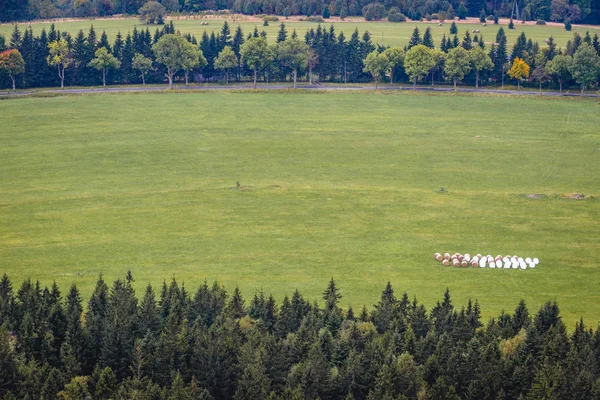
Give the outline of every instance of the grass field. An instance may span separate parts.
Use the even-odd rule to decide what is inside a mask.
[[[381,44],[403,46],[407,44],[415,26],[419,27],[422,32],[429,26],[432,30],[434,41],[438,47],[443,34],[449,35],[450,23],[446,23],[440,28],[437,22],[416,23],[412,22],[402,23],[375,22],[335,22],[334,26],[337,32],[343,31],[348,39],[356,27],[361,35],[367,30],[372,32],[373,41]],[[516,23],[516,30],[510,30],[504,25],[509,44],[513,43],[521,32],[525,32],[527,37],[544,45],[543,40],[553,35],[558,45],[564,47],[575,31],[583,35],[588,31],[600,34],[600,28],[579,27],[574,26],[572,32],[568,32],[562,27],[548,26],[523,25]],[[105,30],[111,42],[119,30],[124,34],[136,27],[145,29],[148,25],[141,24],[138,19],[103,19],[55,23],[58,30],[71,32],[74,36],[80,29],[87,33],[92,23],[99,34]],[[208,26],[200,26],[201,20],[174,20],[175,27],[183,33],[191,32],[199,39],[205,30],[209,32],[220,30],[224,20],[211,19]],[[487,43],[493,43],[499,26],[489,23],[485,28],[479,24],[459,24],[459,38],[463,38],[465,30],[479,29]],[[263,27],[261,23],[242,21],[236,22],[230,22],[233,31],[237,25],[241,25],[245,34],[251,33],[255,26],[260,30],[266,30],[271,41],[275,41],[279,23],[272,23],[267,27]],[[301,36],[312,27],[316,29],[319,24],[306,22],[287,22],[283,19],[290,34],[295,28]],[[0,33],[9,37],[13,29],[11,24],[0,25]],[[43,27],[48,29],[51,23],[37,23],[32,25],[35,34],[39,33]],[[157,26],[150,26],[153,33]],[[323,24],[328,27],[329,23]]]
[[[261,288],[279,298],[297,288],[312,298],[319,298],[330,276],[342,287],[343,304],[372,305],[389,279],[399,293],[406,291],[431,307],[448,286],[459,305],[471,297],[481,301],[485,318],[504,309],[512,311],[522,297],[534,311],[544,301],[557,299],[570,329],[580,315],[593,325],[600,321],[600,230],[600,162],[600,105],[592,101],[480,96],[356,93],[189,93],[65,96],[52,98],[25,98],[0,101],[2,120],[0,160],[0,270],[17,282],[29,276],[49,285],[55,279],[66,292],[68,283],[77,282],[87,299],[100,272],[110,281],[131,268],[139,290],[149,282],[158,285],[174,276],[192,291],[204,279],[222,281],[230,291],[237,284],[248,297]],[[536,270],[446,269],[432,259],[436,250],[537,256],[542,261]],[[567,200],[562,195],[577,192],[597,199]],[[542,194],[540,200],[525,197],[531,193]],[[247,189],[235,190],[236,180]]]

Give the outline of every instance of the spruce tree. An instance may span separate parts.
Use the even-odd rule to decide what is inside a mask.
[[[235,319],[240,318],[246,315],[245,302],[237,285],[227,306],[226,310],[225,310],[228,316]]]
[[[422,44],[422,42],[420,34],[418,27],[415,27],[412,34],[408,44],[407,47],[408,50],[420,44]]]
[[[425,45],[425,46],[433,49],[435,47],[434,44],[431,32],[431,28],[429,27],[427,27],[423,36],[422,44]]]
[[[471,34],[467,31],[465,31],[465,34],[463,39],[461,43],[461,46],[466,50],[471,50],[473,46],[472,45],[472,41],[470,35]]]
[[[458,28],[456,22],[453,21],[450,27],[450,35],[456,35],[458,32]]]
[[[280,43],[286,40],[287,38],[287,31],[284,23],[281,23],[279,27],[279,29],[276,41],[278,42],[276,43]]]

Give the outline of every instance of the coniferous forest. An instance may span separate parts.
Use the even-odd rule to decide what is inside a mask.
[[[514,310],[483,322],[477,300],[456,306],[448,290],[431,310],[407,294],[397,295],[389,282],[382,292],[380,300],[371,308],[340,308],[341,293],[333,278],[325,288],[322,302],[310,302],[297,291],[278,304],[273,297],[261,292],[245,299],[236,287],[230,294],[220,284],[203,282],[193,294],[174,279],[156,291],[150,285],[137,297],[132,285],[134,279],[130,273],[110,284],[99,277],[91,298],[83,300],[75,284],[63,293],[55,283],[50,289],[28,279],[16,289],[6,275],[0,281],[0,399],[424,399],[598,399],[600,395],[600,327],[595,330],[581,321],[568,333],[556,303],[549,302],[531,312],[522,300]]]
[[[377,1],[369,0],[157,0],[169,13],[194,13],[224,10],[251,15],[262,14],[321,16],[328,18],[332,16],[363,16],[378,19],[386,16],[392,9],[397,13],[402,13],[414,20],[439,15],[453,18],[478,17],[482,16],[511,17],[515,4],[513,0],[490,1],[478,0],[418,1],[411,2],[395,0]],[[149,2],[148,0],[5,0],[0,3],[0,21],[14,21],[41,18],[72,17],[84,17],[137,14],[140,8]],[[524,20],[567,21],[594,24],[600,24],[600,0],[519,0],[517,4],[521,12],[519,16]]]

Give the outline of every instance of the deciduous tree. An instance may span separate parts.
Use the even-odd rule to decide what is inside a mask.
[[[478,46],[469,51],[469,56],[472,67],[475,72],[476,76],[476,87],[479,88],[479,81],[481,72],[485,70],[489,70],[493,69],[494,65],[490,56],[480,47]]]
[[[510,77],[517,80],[518,84],[518,88],[520,89],[520,81],[528,78],[530,73],[530,66],[522,59],[517,57],[514,60],[511,68],[506,72]]]
[[[24,74],[25,70],[25,62],[20,52],[16,49],[11,49],[0,53],[0,70],[5,70],[8,74],[12,81],[13,92],[16,90],[16,75]]]
[[[375,81],[375,89],[379,88],[378,87],[378,82],[381,75],[390,69],[390,63],[388,58],[385,53],[380,53],[376,50],[372,51],[374,52],[369,53],[364,61],[364,66],[363,71],[370,73]]]
[[[417,81],[428,75],[429,71],[435,66],[435,60],[432,53],[432,50],[423,45],[418,45],[407,51],[404,61],[404,68],[406,73],[413,81],[413,86],[416,88]]]
[[[95,51],[95,58],[87,65],[102,72],[102,78],[104,88],[106,85],[106,74],[107,70],[112,69],[116,69],[120,68],[120,61],[115,58],[106,48],[102,47]]]
[[[278,58],[282,64],[292,70],[294,85],[296,89],[296,85],[298,69],[305,68],[308,64],[311,53],[309,46],[304,42],[297,39],[292,39],[290,38],[278,44],[277,51]]]
[[[136,53],[133,58],[131,67],[139,72],[141,76],[142,80],[142,84],[145,85],[145,76],[149,71],[153,70],[152,59],[146,57],[140,53]]]
[[[600,68],[600,58],[591,45],[584,43],[578,48],[573,57],[573,62],[571,66],[571,73],[576,82],[581,85],[581,94],[583,94],[586,86],[598,79]]]
[[[462,47],[458,47],[449,51],[446,60],[445,65],[444,72],[447,78],[451,78],[453,80],[454,88],[456,89],[458,80],[462,80],[471,70],[472,66],[470,61],[469,52]]]

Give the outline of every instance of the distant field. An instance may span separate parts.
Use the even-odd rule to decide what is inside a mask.
[[[366,30],[372,32],[373,41],[381,44],[403,46],[407,44],[415,26],[419,27],[423,31],[430,25],[436,46],[438,46],[444,32],[448,37],[450,23],[446,23],[440,28],[436,22],[413,23],[413,22],[401,23],[375,22],[338,22],[333,24],[337,32],[343,31],[348,39],[356,27],[362,33]],[[527,37],[543,45],[543,40],[553,35],[558,45],[564,47],[567,41],[576,31],[584,35],[586,31],[595,32],[600,32],[600,28],[573,27],[573,32],[567,32],[563,27],[549,26],[522,25],[517,22],[515,30],[509,30],[504,26],[509,43],[513,43],[521,32],[525,32]],[[92,24],[99,33],[106,31],[111,43],[119,30],[124,34],[136,27],[145,29],[148,25],[140,24],[139,19],[105,19],[55,23],[56,27],[62,31],[69,31],[74,35],[81,29],[87,32]],[[191,32],[199,39],[205,30],[209,32],[217,31],[221,28],[223,20],[210,19],[208,26],[200,26],[201,20],[174,20],[175,26],[183,33]],[[240,24],[246,36],[257,26],[259,30],[267,30],[269,40],[275,41],[279,23],[272,23],[267,27],[263,27],[261,22],[230,22],[233,31]],[[492,43],[500,25],[488,24],[485,28],[479,24],[459,24],[459,38],[463,36],[465,30],[479,29],[487,43]],[[318,24],[306,22],[287,22],[282,18],[290,34],[295,28],[301,36],[312,27],[316,29]],[[51,23],[37,23],[32,25],[34,32],[39,33],[43,27],[48,29]],[[13,27],[6,24],[0,26],[0,33],[9,36],[12,31]],[[150,29],[153,33],[157,26],[150,25]],[[28,24],[21,24],[24,29]],[[329,22],[323,26],[329,27]]]
[[[344,305],[372,305],[389,279],[399,293],[406,291],[432,307],[448,286],[459,305],[471,297],[480,299],[485,318],[504,309],[512,311],[522,297],[534,311],[544,301],[557,299],[570,329],[581,315],[594,327],[600,320],[600,216],[599,187],[600,105],[595,101],[441,95],[354,93],[208,93],[97,95],[0,100],[0,142],[0,273],[7,272],[16,284],[29,275],[47,285],[56,280],[64,290],[75,281],[87,300],[99,273],[111,280],[132,269],[138,291],[149,282],[158,285],[174,276],[192,290],[205,279],[220,281],[231,291],[238,284],[246,297],[261,288],[280,299],[297,288],[318,300],[329,278],[334,277],[342,289]],[[534,271],[444,268],[432,259],[436,250],[538,256],[542,262]],[[566,200],[562,195],[578,192],[596,199]],[[527,198],[525,194],[541,194],[541,199]],[[235,190],[237,180],[245,189]]]

